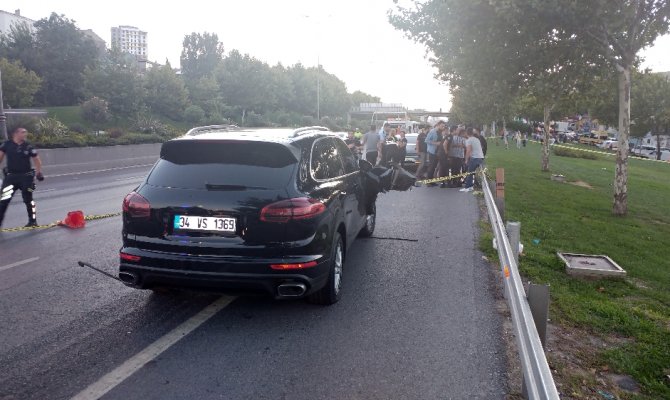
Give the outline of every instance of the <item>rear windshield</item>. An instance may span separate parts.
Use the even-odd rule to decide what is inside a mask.
[[[256,189],[277,189],[285,187],[291,178],[293,170],[297,161],[291,152],[282,144],[258,142],[173,141],[164,144],[161,150],[161,158],[149,176],[147,183],[155,186],[194,189],[206,189],[214,187],[234,187]]]

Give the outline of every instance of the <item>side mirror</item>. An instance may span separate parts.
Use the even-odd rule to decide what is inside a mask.
[[[372,170],[373,169],[373,165],[369,162],[368,161],[363,159],[359,159],[358,161],[360,170],[363,172],[368,172]]]

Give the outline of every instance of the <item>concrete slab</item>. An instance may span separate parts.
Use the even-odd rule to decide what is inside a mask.
[[[566,265],[566,269],[567,273],[574,276],[595,277],[625,277],[626,271],[610,258],[604,255],[591,255],[568,253],[562,253],[558,252],[557,255]]]

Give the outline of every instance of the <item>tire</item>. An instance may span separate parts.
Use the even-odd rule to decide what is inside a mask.
[[[330,264],[328,281],[324,287],[307,298],[309,303],[321,305],[331,305],[339,301],[341,296],[341,291],[344,260],[344,246],[342,238],[338,231],[337,233],[336,231]]]
[[[359,233],[359,237],[371,237],[374,233],[376,225],[376,204],[374,204],[370,207],[372,208],[371,213],[366,216],[366,221],[364,226]]]

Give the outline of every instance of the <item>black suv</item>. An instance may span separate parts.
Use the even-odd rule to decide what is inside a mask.
[[[294,130],[248,130],[224,126],[196,127],[182,137],[163,144],[159,159],[146,178],[123,202],[123,246],[120,253],[120,279],[129,286],[140,288],[190,288],[242,294],[265,293],[278,298],[306,298],[318,304],[333,304],[340,299],[344,263],[347,251],[356,237],[372,235],[375,227],[377,189],[366,181],[366,174],[373,167],[365,161],[358,161],[343,141],[325,128],[313,127]]]

